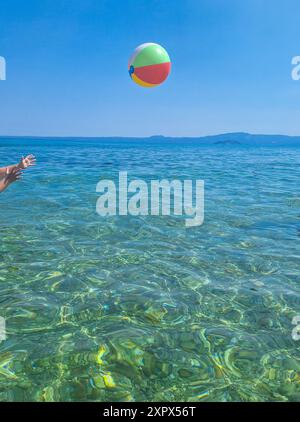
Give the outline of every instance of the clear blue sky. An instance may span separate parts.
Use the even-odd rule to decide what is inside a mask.
[[[291,79],[291,58],[300,54],[299,20],[300,12],[300,0],[61,0],[5,0],[0,3],[0,56],[5,56],[7,63],[7,81],[0,81],[0,135],[14,135],[139,136],[158,134],[174,136],[194,136],[236,131],[246,131],[254,133],[271,133],[300,134],[300,83]],[[171,76],[163,86],[152,89],[140,88],[131,81],[127,73],[127,61],[135,46],[145,42],[161,43],[169,52],[173,65]]]

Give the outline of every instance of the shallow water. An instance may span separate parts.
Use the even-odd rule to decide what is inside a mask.
[[[0,315],[6,319],[7,339],[0,343],[0,401],[161,401],[291,401],[300,400],[300,343],[292,339],[292,318],[300,313],[300,274],[299,245],[300,237],[299,148],[252,148],[225,146],[200,146],[192,142],[185,145],[149,141],[35,140],[1,140],[0,145],[1,166],[13,162],[22,154],[33,153],[39,158],[38,166],[26,172],[24,179],[1,195],[0,290]],[[130,178],[204,179],[205,183],[205,221],[202,226],[186,229],[182,217],[100,217],[95,210],[97,198],[96,185],[100,178],[117,179],[119,170],[127,170]]]

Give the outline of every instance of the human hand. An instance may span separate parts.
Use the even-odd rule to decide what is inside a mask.
[[[31,154],[25,157],[22,157],[18,165],[18,169],[19,169],[23,170],[32,166],[35,166],[36,162],[36,159],[34,155]]]

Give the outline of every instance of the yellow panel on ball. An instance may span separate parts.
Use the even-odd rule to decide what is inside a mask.
[[[154,84],[150,84],[146,82],[145,82],[140,79],[134,74],[133,73],[132,78],[136,84],[141,85],[139,86],[151,88],[157,86]]]

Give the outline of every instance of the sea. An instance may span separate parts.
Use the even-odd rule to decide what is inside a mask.
[[[237,143],[200,143],[196,140],[115,138],[92,139],[76,138],[2,138],[0,142],[0,167],[18,162],[21,156],[31,153],[37,157],[37,165],[25,171],[22,179],[0,194],[0,318],[2,322],[0,336],[0,401],[129,401],[245,402],[270,401],[300,401],[300,146],[245,145]],[[203,180],[205,217],[202,225],[187,228],[181,215],[99,215],[95,209],[99,195],[95,188],[101,179],[118,181],[120,171],[127,172],[129,180]]]

